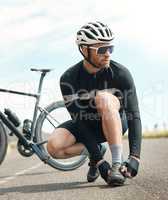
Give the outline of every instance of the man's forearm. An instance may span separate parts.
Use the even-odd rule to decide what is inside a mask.
[[[129,124],[129,132],[128,136],[129,140],[130,154],[130,155],[140,158],[141,146],[142,134],[142,130],[141,123],[140,119],[133,119],[128,122]]]

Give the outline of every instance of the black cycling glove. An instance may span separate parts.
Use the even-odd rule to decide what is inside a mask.
[[[131,175],[131,177],[135,177],[137,175],[139,167],[139,161],[132,157],[130,157],[125,161],[123,162],[121,166],[120,171],[123,175],[123,176],[127,177],[126,176],[124,171],[123,173],[121,169],[123,169],[121,168],[125,166],[127,169],[127,173],[128,171]]]

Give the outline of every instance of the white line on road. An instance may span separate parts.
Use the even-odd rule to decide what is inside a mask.
[[[34,166],[27,169],[22,170],[18,172],[17,172],[12,176],[7,177],[0,181],[0,185],[4,184],[10,181],[15,179],[19,176],[27,173],[31,171],[40,167],[43,163],[38,163],[38,164]]]

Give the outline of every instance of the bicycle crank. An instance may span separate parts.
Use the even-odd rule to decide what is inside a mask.
[[[34,153],[33,149],[30,147],[25,147],[20,141],[19,139],[17,143],[17,148],[20,154],[25,157],[29,157],[33,155]]]

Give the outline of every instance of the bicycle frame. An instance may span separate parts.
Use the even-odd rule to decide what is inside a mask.
[[[22,133],[15,127],[5,115],[5,114],[0,111],[0,118],[3,122],[16,136],[25,147],[31,147],[41,160],[45,161],[48,159],[43,155],[42,155],[38,147],[39,144],[35,144],[33,140],[35,135],[35,130],[37,118],[38,110],[40,110],[39,105],[41,94],[42,87],[43,81],[43,80],[45,76],[48,71],[42,71],[41,74],[38,88],[38,92],[35,94],[22,92],[11,90],[4,89],[0,88],[0,92],[9,93],[20,95],[28,96],[36,98],[36,101],[34,109],[33,120],[31,127],[31,139],[30,141],[26,139]]]
[[[56,109],[60,107],[64,106],[64,102],[55,102],[51,104],[44,108],[40,107],[39,104],[40,100],[43,81],[44,78],[47,72],[51,71],[51,69],[30,69],[33,71],[37,71],[41,72],[41,76],[40,79],[37,93],[34,94],[11,90],[4,89],[0,88],[0,92],[10,93],[14,94],[27,96],[34,97],[36,100],[34,110],[33,118],[31,126],[31,131],[30,135],[26,135],[26,132],[23,131],[23,133],[17,128],[19,123],[14,123],[18,121],[16,116],[11,114],[13,113],[11,112],[6,112],[7,108],[4,113],[0,111],[0,122],[4,123],[8,129],[12,131],[12,132],[18,139],[17,147],[19,152],[22,156],[30,157],[31,156],[35,153],[41,161],[57,169],[66,171],[75,169],[81,166],[86,160],[87,156],[84,151],[84,153],[80,154],[83,156],[72,162],[72,161],[64,163],[57,161],[53,158],[49,154],[45,149],[46,148],[42,145],[48,142],[47,140],[41,141],[41,133],[43,133],[41,127],[43,124],[43,117],[49,121],[53,126],[53,127],[57,128],[53,122],[53,120],[59,123],[55,118],[50,115],[50,111],[52,111],[52,109]],[[5,151],[3,156],[2,159],[5,157],[6,151]],[[38,116],[38,111],[42,112]],[[6,132],[4,134],[6,137]],[[31,136],[29,137],[26,136]],[[7,147],[7,142],[6,145]]]

